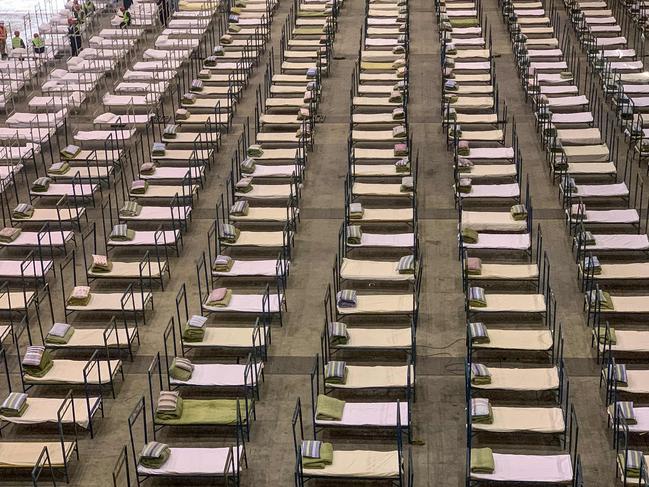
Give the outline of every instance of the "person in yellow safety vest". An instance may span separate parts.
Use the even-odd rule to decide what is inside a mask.
[[[86,0],[83,5],[82,7],[86,15],[93,13],[95,10],[95,6],[92,0]]]
[[[34,33],[32,41],[33,48],[35,53],[40,54],[46,53],[45,52],[45,44],[43,40],[40,36],[39,33]]]
[[[19,31],[15,31],[11,41],[12,43],[12,47],[13,49],[24,48],[26,47],[24,42],[20,36],[20,32]]]
[[[82,9],[80,3],[79,5],[78,0],[74,0],[72,7],[72,11],[77,22],[79,24],[83,23],[85,20],[86,15],[84,10]]]
[[[6,59],[7,55],[6,50],[7,32],[4,21],[0,21],[0,54],[2,58],[2,59]]]
[[[122,20],[120,24],[120,28],[123,29],[127,28],[131,25],[132,21],[132,19],[131,15],[129,11],[123,7],[121,7],[120,10],[122,14]]]

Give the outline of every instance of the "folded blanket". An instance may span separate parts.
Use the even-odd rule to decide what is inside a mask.
[[[490,341],[487,328],[484,323],[480,322],[472,322],[468,324],[469,330],[469,335],[471,343],[475,344],[488,343]]]
[[[405,157],[406,158],[402,158],[395,162],[395,169],[397,173],[409,173],[410,171],[410,163],[409,158]]]
[[[152,147],[152,155],[155,156],[164,156],[166,152],[166,144],[162,142],[154,142],[153,146]]]
[[[17,239],[21,233],[21,229],[16,227],[4,227],[0,232],[0,243],[10,243]]]
[[[170,377],[176,380],[183,381],[188,381],[191,377],[194,369],[194,365],[188,359],[179,357],[175,357],[173,360],[168,372]]]
[[[472,473],[490,474],[494,472],[495,466],[493,452],[490,448],[471,448],[471,461],[470,468]]]
[[[491,383],[491,375],[488,369],[485,365],[476,363],[471,363],[471,383],[474,385],[486,385]]]
[[[482,267],[482,262],[480,258],[472,257],[468,257],[465,262],[465,269],[468,275],[480,275]]]
[[[614,310],[614,305],[610,293],[600,290],[593,290],[589,292],[588,297],[591,304],[595,304],[599,303],[600,308],[603,310],[607,310],[611,311]]]
[[[603,325],[598,328],[599,339],[599,343],[603,345],[609,345],[607,344],[616,345],[616,338],[615,329],[609,326],[608,331],[608,337],[606,333],[606,329]]]
[[[170,455],[170,450],[168,445],[154,441],[153,441],[146,444],[141,452],[138,460],[139,464],[146,468],[157,469],[161,468],[168,459]]]
[[[191,87],[191,91],[195,92],[199,92],[203,90],[204,87],[203,82],[203,81],[199,79],[196,79],[192,81]]]
[[[25,373],[34,377],[44,377],[52,367],[53,363],[49,350],[47,350],[42,346],[28,346],[22,361],[22,366]]]
[[[215,56],[220,57],[224,55],[224,49],[222,45],[216,45],[213,49],[213,56]]]
[[[159,395],[155,413],[155,419],[164,421],[167,420],[180,419],[183,412],[183,401],[178,392],[176,391],[161,391]]]
[[[400,260],[398,261],[396,269],[399,274],[415,274],[415,255],[408,255],[400,258]]]
[[[119,215],[122,217],[135,217],[139,215],[141,211],[142,207],[135,201],[127,200],[119,211]]]
[[[331,443],[316,441],[303,441],[302,446],[302,467],[305,469],[324,469],[327,465],[331,465],[333,461],[333,446]],[[315,443],[318,445],[313,445]]]
[[[514,220],[518,221],[522,221],[526,219],[527,217],[527,209],[525,205],[519,204],[515,205],[514,205],[510,208],[510,212]]]
[[[324,379],[326,383],[337,384],[345,384],[347,378],[348,370],[346,366],[346,362],[342,361],[329,361],[325,367],[324,375]]]
[[[458,172],[463,173],[470,173],[474,165],[472,161],[468,159],[462,158],[458,158],[457,164],[456,164]]]
[[[396,59],[391,65],[392,69],[396,69],[405,68],[406,66],[406,64],[405,59],[401,58],[400,59]]]
[[[575,204],[571,205],[571,211],[570,213],[572,218],[585,218],[585,214],[586,210],[585,204],[581,203],[577,204]]]
[[[46,192],[48,189],[51,182],[51,178],[47,177],[41,177],[39,178],[38,178],[33,182],[31,186],[31,190],[34,192]]]
[[[412,192],[414,189],[414,180],[412,176],[407,176],[402,178],[400,188],[400,192],[405,193]]]
[[[176,124],[167,124],[164,129],[163,132],[163,138],[168,139],[174,139],[177,137],[178,125]]]
[[[232,297],[232,290],[225,288],[214,288],[210,293],[207,298],[206,303],[207,306],[222,307],[227,307]]]
[[[644,454],[640,451],[636,450],[627,450],[626,462],[625,463],[624,453],[618,454],[618,460],[622,469],[625,469],[626,475],[627,477],[640,478],[640,471]]]
[[[220,224],[220,238],[223,242],[232,244],[236,242],[240,234],[240,230],[233,225],[229,224]]]
[[[624,364],[616,364],[613,370],[613,378],[619,387],[627,387],[628,383],[626,365]]]
[[[99,273],[106,273],[112,271],[112,264],[105,255],[100,255],[92,254],[92,263],[90,269],[92,272]]]
[[[361,227],[357,225],[350,225],[346,227],[347,239],[347,244],[358,245],[361,243],[362,233]]]
[[[399,91],[392,91],[389,96],[389,102],[392,103],[402,103],[403,101],[403,96],[401,92]]]
[[[137,179],[132,181],[130,191],[131,194],[144,195],[146,192],[148,188],[149,183],[145,180]]]
[[[593,235],[590,231],[583,231],[578,234],[578,236],[579,242],[583,245],[595,245],[596,241]]]
[[[252,158],[256,157],[260,157],[263,155],[264,151],[261,146],[257,144],[253,144],[248,147],[247,152],[247,156]]]
[[[405,49],[403,45],[397,45],[392,48],[392,53],[395,54],[403,54],[405,53]]]
[[[403,143],[399,143],[394,145],[393,152],[395,157],[399,157],[408,156],[408,146]]]
[[[249,205],[248,201],[244,200],[239,200],[233,204],[230,208],[230,215],[237,216],[247,216],[249,209]]]
[[[469,305],[472,307],[486,307],[487,305],[484,288],[478,287],[470,287],[468,293]]]
[[[228,28],[228,32],[236,33],[240,32],[242,28],[238,25],[235,23],[229,23]]]
[[[602,271],[601,264],[597,256],[586,256],[583,261],[584,269],[587,271],[591,271],[595,275],[600,275]]]
[[[144,162],[140,167],[140,174],[148,175],[152,175],[155,173],[156,167],[155,163],[151,162]]]
[[[78,155],[81,151],[81,147],[74,145],[68,145],[60,151],[60,156],[64,159],[72,159]]]
[[[118,224],[114,225],[109,236],[109,240],[120,241],[132,241],[135,237],[135,231],[128,228],[126,224]]]
[[[489,424],[493,423],[493,415],[490,403],[488,399],[484,398],[473,398],[470,403],[471,413],[471,418],[472,422],[480,424]]]
[[[209,70],[205,69],[201,69],[198,74],[198,78],[203,80],[210,79],[211,75],[211,73]]]
[[[478,232],[470,228],[464,228],[461,232],[462,238],[465,243],[473,244],[477,243],[479,239],[479,235]]]
[[[242,174],[253,174],[256,166],[255,160],[251,158],[247,158],[242,161],[240,165],[240,169]]]
[[[62,161],[64,162],[60,162],[54,163],[49,167],[48,172],[49,173],[57,175],[62,175],[66,173],[70,170],[70,166],[68,162]]]
[[[316,78],[317,74],[317,68],[313,67],[311,67],[307,69],[306,73],[306,77],[309,79],[311,79]]]
[[[232,44],[233,40],[233,39],[232,35],[228,34],[224,34],[219,38],[219,42],[223,45],[228,45]]]
[[[192,315],[189,319],[185,324],[182,331],[182,337],[183,341],[188,342],[202,342],[204,338],[206,324],[208,320],[206,317],[201,316],[197,315]]]
[[[342,322],[329,322],[328,325],[328,332],[329,342],[331,346],[335,346],[348,343],[349,337],[346,324]]]
[[[45,342],[53,344],[58,344],[62,345],[67,344],[74,333],[74,328],[70,325],[66,323],[54,323],[52,327],[49,331],[45,338]]]
[[[354,290],[345,289],[347,290],[342,290],[337,292],[336,299],[336,303],[338,307],[343,308],[353,308],[357,306],[357,292]]]
[[[629,401],[618,401],[611,406],[615,408],[614,410],[614,414],[621,413],[622,418],[626,424],[633,425],[637,424],[637,420],[635,415],[634,410],[633,402]]]
[[[399,120],[404,120],[405,118],[405,111],[403,108],[399,107],[392,110],[392,119],[396,121]]]
[[[451,107],[446,107],[444,110],[445,117],[450,121],[455,121],[457,118],[457,112],[455,108]]]
[[[31,204],[27,203],[19,203],[13,211],[13,218],[18,219],[30,219],[34,212],[34,208]]]
[[[560,77],[563,79],[569,79],[573,77],[573,75],[571,71],[563,71],[560,73]]]
[[[457,147],[457,151],[458,155],[467,157],[470,153],[470,147],[469,142],[465,140],[462,140],[458,142]]]
[[[472,180],[469,178],[460,178],[457,184],[457,189],[458,193],[461,193],[466,194],[471,193],[472,187]]]
[[[212,267],[213,271],[222,272],[228,272],[231,270],[234,263],[233,259],[231,257],[224,255],[217,255],[213,263]]]
[[[0,415],[8,417],[21,417],[29,406],[27,402],[28,394],[16,392],[11,392],[0,406]]]
[[[253,179],[250,177],[245,177],[241,179],[235,184],[235,191],[239,193],[247,193],[253,190]]]
[[[361,203],[350,203],[349,206],[349,215],[350,219],[360,219],[363,217],[364,211],[363,207]]]
[[[186,105],[191,105],[195,103],[197,98],[195,94],[190,92],[188,92],[183,94],[181,102]]]
[[[316,416],[316,420],[338,421],[342,419],[345,402],[341,400],[321,394],[317,396]]]
[[[303,107],[298,109],[297,115],[297,119],[301,121],[304,120],[308,120],[311,116],[311,111],[307,108]]]
[[[187,120],[190,116],[190,114],[188,110],[183,108],[180,108],[176,110],[175,115],[175,119],[178,120]]]
[[[71,295],[66,300],[67,305],[72,306],[86,306],[90,302],[91,296],[90,287],[86,286],[75,286],[72,291]]]

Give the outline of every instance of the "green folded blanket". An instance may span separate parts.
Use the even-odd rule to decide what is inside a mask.
[[[155,418],[156,422],[164,422],[168,421],[179,420],[183,416],[184,412],[184,405],[185,401],[181,397],[177,397],[176,406],[174,410],[164,409],[160,409],[160,402],[155,412]]]
[[[194,366],[189,360],[177,357],[173,359],[173,360],[168,372],[170,376],[174,379],[181,381],[187,381],[191,378],[193,371]]]
[[[64,162],[58,162],[51,165],[48,170],[48,173],[56,175],[62,175],[69,171],[70,170],[70,166],[68,162],[62,161]]]
[[[26,374],[31,376],[40,378],[46,375],[53,366],[53,361],[49,352],[49,350],[45,350],[42,355],[40,363],[38,366],[27,365],[23,365],[23,369]]]
[[[65,159],[71,159],[75,157],[81,152],[81,148],[77,146],[73,145],[69,145],[60,151],[60,153],[61,157]]]
[[[29,405],[27,402],[22,403],[22,404],[18,410],[9,408],[0,408],[0,415],[8,417],[21,417],[27,409]]]
[[[139,464],[146,468],[157,469],[161,467],[168,459],[170,455],[170,448],[166,445],[155,442],[151,442],[145,446],[143,451],[140,455],[139,460]],[[148,446],[152,444],[156,445],[152,448]],[[148,454],[149,449],[154,453]]]
[[[12,392],[7,397],[0,406],[0,415],[8,417],[18,417],[22,416],[29,405],[27,401],[28,397],[26,393]]]
[[[37,179],[32,183],[31,190],[34,192],[45,192],[48,190],[51,180],[49,177],[41,177]]]
[[[470,467],[472,473],[490,474],[494,472],[495,466],[493,455],[493,451],[489,448],[471,448],[471,463]]]
[[[345,402],[341,400],[321,394],[317,396],[316,419],[331,421],[339,421],[342,419]]]
[[[525,206],[520,204],[516,204],[518,205],[513,205],[510,210],[513,219],[517,221],[522,221],[526,220],[527,216],[527,210]]]
[[[607,340],[605,327],[601,327],[598,329],[599,333],[599,343],[603,345],[609,343],[612,345],[616,345],[616,336],[615,329],[609,326],[608,332],[609,332],[608,336],[608,340]]]
[[[324,469],[327,465],[331,465],[333,461],[333,446],[331,443],[323,442],[320,448],[320,458],[311,458],[302,456],[302,465],[304,469]]]
[[[49,333],[47,335],[45,338],[45,342],[52,344],[64,345],[68,343],[75,331],[73,327],[69,327],[65,333],[63,337]]]
[[[478,232],[470,228],[463,228],[461,234],[462,234],[462,238],[465,243],[474,244],[478,242],[479,236]]]
[[[237,399],[183,399],[181,414],[178,415],[156,412],[155,418],[157,423],[168,425],[234,425],[237,421]],[[246,417],[245,410],[245,402],[240,401],[239,404],[241,418],[244,422]]]
[[[188,342],[202,342],[204,338],[205,332],[205,323],[207,319],[201,316],[192,316],[183,326],[182,333],[182,337],[183,341]],[[192,323],[195,323],[195,326],[192,326]]]

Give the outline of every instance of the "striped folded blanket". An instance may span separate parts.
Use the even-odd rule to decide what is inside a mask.
[[[337,292],[336,299],[336,303],[339,308],[353,308],[357,306],[357,293],[355,290],[351,290],[347,289],[348,290],[342,290]]]
[[[66,323],[54,323],[52,327],[45,338],[46,343],[61,345],[67,344],[74,333],[74,328],[70,325]]]
[[[256,157],[260,157],[263,155],[264,151],[261,145],[255,144],[248,146],[247,152],[247,156],[252,158]]]
[[[628,387],[627,370],[625,364],[616,364],[613,373],[613,378],[618,386],[624,387]]]
[[[360,219],[363,217],[364,211],[363,207],[361,203],[350,203],[349,206],[349,218],[352,219]]]
[[[186,120],[190,117],[190,113],[187,109],[181,108],[180,108],[176,110],[175,115],[175,119],[178,120]]]
[[[220,224],[220,238],[223,242],[232,244],[236,242],[240,234],[240,230],[233,225],[229,224]]]
[[[153,441],[146,444],[140,453],[138,463],[146,468],[156,469],[161,468],[168,459],[170,455],[170,448],[165,444]]]
[[[212,270],[219,272],[228,272],[231,270],[234,263],[233,259],[231,257],[224,255],[217,255],[213,263]]]
[[[622,418],[626,424],[633,425],[637,424],[637,420],[634,411],[634,407],[633,402],[629,401],[618,401],[611,406],[615,409],[613,410],[614,415],[621,414]]]
[[[468,293],[469,306],[473,307],[486,307],[487,303],[484,288],[478,287],[470,287]]]
[[[325,365],[324,378],[325,382],[333,384],[345,384],[347,379],[348,371],[346,366],[346,362],[342,361],[330,361]]]
[[[135,231],[127,228],[127,224],[117,224],[113,226],[113,227],[109,236],[109,240],[120,241],[132,241],[135,237]]]
[[[403,108],[399,107],[392,110],[392,119],[395,120],[404,120],[405,118],[405,111]]]
[[[480,322],[472,322],[468,324],[469,330],[469,336],[471,340],[471,343],[478,343],[476,344],[484,343],[488,343],[490,341],[487,328],[484,323]]]
[[[163,138],[169,139],[173,139],[177,137],[178,125],[176,124],[167,124],[164,129],[163,132]]]
[[[30,219],[34,212],[34,208],[31,204],[27,203],[20,203],[14,208],[13,213],[13,218],[18,219]]]
[[[302,467],[306,469],[324,469],[327,465],[331,465],[333,461],[333,446],[331,443],[316,441],[318,440],[306,440],[308,441],[303,441],[301,447]]]
[[[578,234],[578,239],[581,245],[594,245],[596,244],[596,240],[592,232],[588,231],[583,231]]]
[[[239,200],[233,204],[230,208],[230,215],[235,216],[247,216],[249,209],[249,202],[246,200]]]
[[[247,193],[253,190],[253,179],[250,177],[244,177],[239,180],[235,185],[235,191],[239,193]]]
[[[188,92],[183,94],[182,99],[182,103],[186,105],[190,105],[195,103],[197,98],[195,94],[190,92]]]
[[[35,377],[43,377],[52,368],[53,364],[49,351],[42,346],[28,346],[22,361],[22,365],[24,372],[28,375]]]
[[[473,398],[470,403],[471,413],[471,418],[472,422],[482,424],[489,424],[493,423],[493,414],[489,400],[485,398]]]
[[[199,92],[203,90],[204,86],[203,81],[199,79],[194,79],[192,82],[191,87],[191,91],[195,91]]]
[[[597,333],[599,336],[599,343],[602,345],[607,345],[609,344],[614,345],[617,343],[616,338],[616,333],[614,328],[609,326],[607,335],[607,330],[605,326],[601,326],[597,328]]]
[[[595,275],[601,274],[602,270],[601,264],[597,256],[586,256],[583,261],[584,269],[589,272],[591,272]]]
[[[183,411],[183,401],[178,392],[176,391],[160,391],[156,407],[155,414],[156,419],[163,420],[180,419]]]
[[[33,182],[31,186],[31,190],[34,192],[46,192],[48,189],[51,182],[51,178],[47,177],[41,177],[39,178],[38,178]]]
[[[362,231],[360,226],[356,225],[347,226],[346,232],[347,234],[347,243],[354,245],[360,245],[362,237]]]
[[[19,237],[21,233],[21,229],[17,227],[5,227],[0,230],[0,242],[5,243],[11,243]]]
[[[188,381],[191,377],[194,369],[194,365],[188,359],[179,357],[175,357],[173,360],[168,372],[170,377],[177,380],[182,381]]]
[[[470,367],[471,381],[472,385],[486,385],[491,383],[491,375],[488,369],[485,365],[477,363],[472,363]]]
[[[618,461],[621,467],[625,472],[627,477],[639,478],[644,454],[642,451],[634,450],[627,450],[626,461],[623,453],[618,454]]]
[[[396,270],[400,274],[414,274],[415,270],[415,255],[408,255],[400,258],[397,264]]]
[[[58,175],[62,175],[66,173],[70,170],[70,166],[68,162],[62,161],[63,162],[58,162],[54,163],[49,167],[47,172],[51,174]]]
[[[328,332],[329,342],[331,346],[335,346],[343,344],[347,344],[349,339],[349,334],[347,330],[347,325],[342,322],[329,322],[328,325]]]
[[[164,156],[166,152],[166,144],[162,142],[154,142],[152,147],[152,151],[151,152],[153,156]]]
[[[0,415],[8,417],[18,417],[22,416],[29,405],[27,401],[28,395],[24,393],[15,392],[11,392],[0,406]]]
[[[138,203],[134,201],[128,200],[124,204],[120,209],[118,214],[122,217],[135,217],[139,215],[141,211],[142,207]]]
[[[527,209],[525,206],[526,205],[518,204],[517,205],[513,205],[510,209],[510,213],[515,221],[522,221],[526,219],[528,214]]]
[[[72,306],[86,306],[90,302],[91,296],[90,287],[86,286],[75,286],[72,291],[71,295],[66,300],[67,305]]]
[[[207,322],[207,318],[202,316],[196,315],[192,315],[189,319],[185,324],[182,331],[182,337],[183,341],[188,342],[202,342],[204,338],[205,332],[205,327]]]
[[[243,174],[253,174],[256,166],[254,159],[251,158],[247,158],[242,161],[240,165],[240,169]]]

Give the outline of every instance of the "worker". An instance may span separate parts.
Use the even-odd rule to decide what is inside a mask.
[[[120,24],[120,28],[123,29],[127,28],[131,25],[132,21],[132,19],[131,15],[129,11],[123,7],[120,8],[120,9],[122,20]]]
[[[43,40],[40,36],[39,33],[34,33],[33,36],[32,43],[34,51],[37,54],[44,54],[45,52],[45,44]]]
[[[79,0],[74,0],[72,7],[72,11],[78,24],[82,24],[85,20],[86,17],[85,12],[81,7],[81,6],[78,1]]]
[[[72,18],[68,18],[68,36],[71,48],[72,56],[76,56],[81,49],[81,35],[80,30],[77,24],[76,19]]]
[[[4,21],[0,21],[0,54],[3,60],[7,58],[6,47],[7,36],[7,32]]]
[[[92,0],[86,0],[83,5],[83,9],[86,15],[88,15],[94,13],[96,8]]]
[[[11,40],[13,49],[25,48],[26,47],[24,42],[20,36],[20,32],[19,31],[15,31],[13,36]]]

